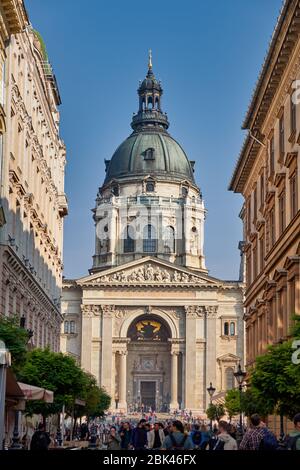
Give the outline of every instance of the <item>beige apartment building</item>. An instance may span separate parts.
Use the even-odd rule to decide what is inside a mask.
[[[44,44],[40,36],[29,24],[23,1],[17,0],[0,0],[0,23],[8,26],[7,33],[3,36],[1,57],[2,63],[2,90],[1,123],[2,135],[1,162],[1,194],[0,271],[0,314],[8,316],[15,314],[25,319],[25,327],[33,331],[32,344],[41,347],[49,346],[53,350],[58,351],[61,319],[60,306],[62,275],[62,258],[63,218],[67,212],[67,203],[64,191],[65,146],[59,135],[59,113],[58,108],[61,102],[56,80],[49,62]]]
[[[283,341],[288,337],[292,315],[300,312],[300,197],[299,190],[300,168],[299,148],[300,140],[300,107],[299,103],[300,57],[300,6],[298,0],[288,0],[284,4],[279,18],[242,127],[248,130],[230,185],[230,190],[242,194],[245,200],[241,213],[244,229],[244,242],[243,247],[246,259],[246,278],[245,309],[247,356],[246,362],[249,367],[258,355],[265,351],[267,345]]]

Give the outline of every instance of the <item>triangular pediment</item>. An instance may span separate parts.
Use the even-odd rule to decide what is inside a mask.
[[[235,363],[240,361],[241,359],[241,358],[231,353],[228,353],[218,357],[217,360],[219,362],[224,362],[222,363],[229,362],[233,362]]]
[[[167,285],[174,286],[178,285],[182,286],[201,285],[216,287],[223,283],[218,280],[201,273],[197,273],[193,271],[153,257],[145,257],[138,260],[99,272],[92,274],[77,281],[78,284],[84,286],[111,285]]]

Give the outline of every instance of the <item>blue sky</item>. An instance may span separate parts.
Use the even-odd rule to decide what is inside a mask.
[[[84,276],[91,266],[94,247],[94,226],[91,210],[94,206],[97,191],[104,178],[104,158],[109,159],[116,148],[131,132],[130,123],[132,115],[137,109],[137,88],[139,80],[144,78],[147,70],[147,52],[150,47],[153,52],[153,71],[164,87],[163,110],[168,113],[171,135],[179,141],[191,159],[196,161],[196,179],[202,190],[208,212],[206,221],[205,240],[206,263],[211,275],[226,279],[237,279],[240,257],[237,247],[242,235],[241,223],[238,217],[243,198],[226,190],[245,135],[240,128],[281,7],[281,0],[218,0],[214,2],[201,0],[165,0],[158,3],[129,0],[25,0],[31,23],[42,35],[57,78],[62,99],[61,114],[61,135],[67,146],[66,191],[69,202],[69,215],[65,220],[64,255],[65,276],[70,277]]]

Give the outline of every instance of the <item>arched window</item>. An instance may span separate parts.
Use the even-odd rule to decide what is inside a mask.
[[[234,372],[232,368],[227,368],[225,372],[226,386],[226,390],[230,390],[234,388],[235,384]]]
[[[69,333],[69,321],[65,321],[64,324],[64,333],[67,334]]]
[[[147,101],[147,109],[152,110],[153,108],[153,101],[151,96],[148,96]]]
[[[235,324],[234,322],[230,322],[230,336],[235,336]]]
[[[226,322],[224,324],[224,335],[227,336],[229,335],[229,324],[230,323]]]
[[[73,334],[75,333],[75,321],[70,321],[70,333]]]
[[[124,240],[124,253],[130,253],[135,251],[135,241],[130,235],[130,226],[126,226]],[[132,228],[131,229],[132,231]]]
[[[171,226],[167,226],[164,231],[163,235],[164,243],[164,249],[165,253],[174,253],[175,251],[175,229]]]
[[[150,253],[156,252],[157,243],[156,234],[155,228],[150,224],[149,224],[144,227],[143,234],[143,251],[146,252]]]

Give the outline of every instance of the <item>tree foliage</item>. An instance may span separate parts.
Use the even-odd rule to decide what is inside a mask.
[[[52,352],[48,349],[37,349],[28,352],[26,361],[19,375],[20,379],[30,384],[50,390],[54,392],[54,402],[51,404],[36,400],[27,402],[26,407],[27,414],[41,414],[45,417],[49,415],[57,413],[61,411],[64,404],[68,414],[72,415],[74,411],[77,416],[87,415],[90,416],[100,416],[108,407],[110,403],[110,397],[101,389],[97,385],[95,377],[83,371],[76,363],[72,357],[59,353]],[[86,402],[85,406],[79,406],[75,404],[76,398]]]
[[[267,353],[257,358],[255,366],[250,374],[250,381],[252,388],[260,400],[264,402],[269,409],[276,413],[289,416],[291,418],[300,408],[300,365],[292,362],[292,356],[294,352],[292,345],[293,341],[291,340],[278,345],[269,346]]]
[[[27,345],[29,338],[28,331],[23,328],[19,326],[20,321],[17,316],[13,317],[6,317],[0,316],[0,339],[5,343],[5,347],[9,350],[11,354],[12,364],[12,368],[15,373],[17,373],[25,362],[26,361]]]
[[[216,420],[219,422],[221,418],[225,415],[225,410],[223,405],[218,405],[210,404],[207,410],[206,411],[207,417],[212,420]]]
[[[225,400],[225,408],[228,415],[230,419],[234,416],[238,414],[240,411],[241,406],[240,401],[240,397],[239,390],[237,389],[231,389],[226,393]]]
[[[262,401],[262,398],[256,389],[252,388],[248,388],[242,391],[241,396],[238,389],[233,389],[228,391],[225,398],[225,407],[228,414],[230,418],[240,413],[240,411],[248,417],[255,413],[257,413],[262,416],[266,416],[267,414],[272,413],[273,409],[272,405],[268,404],[264,398]]]

